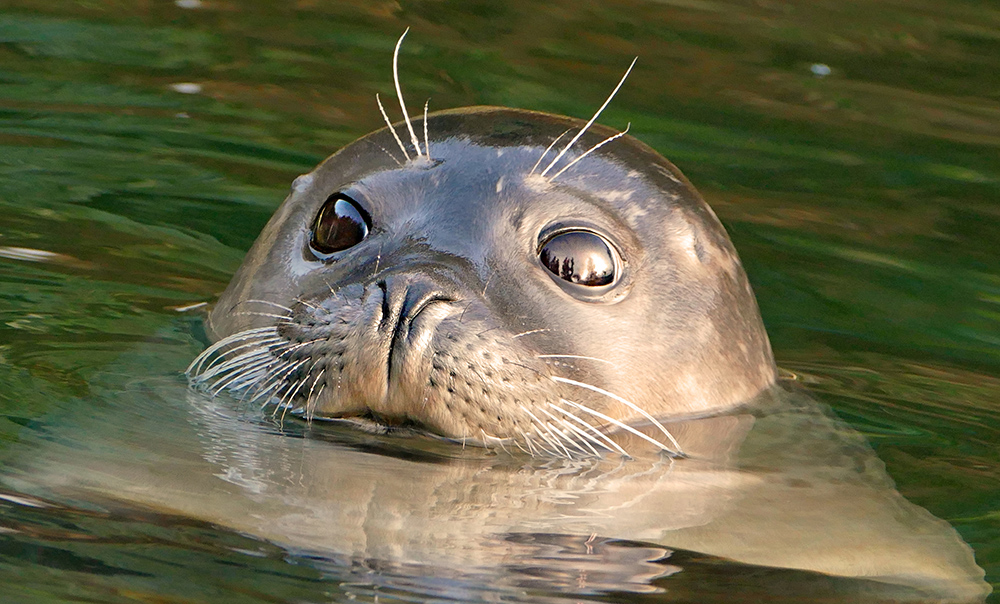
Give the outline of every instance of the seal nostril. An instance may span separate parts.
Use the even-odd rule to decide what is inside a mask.
[[[422,312],[436,303],[452,303],[457,299],[436,281],[429,279],[422,275],[391,275],[375,284],[382,290],[382,315],[378,329],[387,339],[387,366],[388,378],[391,383],[397,372],[416,360],[422,353],[418,350],[426,346],[426,342],[422,343],[420,338],[414,338],[415,332],[423,333],[434,328],[436,321],[417,321]]]

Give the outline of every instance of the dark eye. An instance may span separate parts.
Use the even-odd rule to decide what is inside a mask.
[[[320,210],[314,222],[312,233],[311,245],[313,249],[322,254],[330,254],[347,249],[359,243],[366,238],[369,232],[369,226],[366,213],[351,199],[339,193],[328,198]]]
[[[539,254],[540,261],[551,273],[567,282],[583,286],[596,287],[608,285],[614,282],[616,277],[616,259],[617,255],[610,245],[603,237],[588,231],[569,231],[557,234],[546,241],[541,247]]]

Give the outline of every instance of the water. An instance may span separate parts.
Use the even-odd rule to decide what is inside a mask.
[[[572,2],[298,3],[199,3],[13,2],[0,15],[0,473],[6,485],[0,500],[0,571],[5,601],[203,601],[482,600],[545,601],[575,591],[565,569],[585,567],[595,579],[575,599],[677,601],[746,598],[796,599],[857,589],[820,575],[742,565],[683,550],[668,556],[645,540],[599,542],[600,564],[588,568],[595,544],[545,532],[507,546],[527,563],[500,565],[483,577],[426,567],[272,545],[249,533],[124,502],[130,498],[31,499],[50,486],[25,460],[74,460],[73,450],[140,469],[191,442],[194,424],[179,417],[191,408],[178,373],[198,350],[199,314],[181,309],[216,297],[293,179],[336,148],[381,125],[373,94],[391,97],[388,55],[402,28],[413,26],[401,59],[404,84],[413,103],[430,96],[432,109],[492,103],[588,117],[636,53],[641,62],[601,122],[630,131],[674,161],[706,196],[730,231],[754,285],[780,367],[867,437],[903,496],[954,525],[995,587],[1000,586],[1000,420],[996,418],[1000,388],[1000,284],[997,241],[1000,125],[1000,10],[983,2],[903,3],[637,2],[580,5]],[[306,448],[328,441],[385,452],[385,443],[359,443],[342,433],[306,438],[283,434]],[[441,467],[433,450],[416,461]]]

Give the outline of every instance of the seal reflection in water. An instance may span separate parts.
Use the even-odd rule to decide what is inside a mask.
[[[466,466],[445,476],[427,468],[408,467],[366,478],[353,470],[369,454],[310,450],[309,496],[282,499],[299,523],[250,523],[234,518],[225,523],[282,542],[310,546],[365,542],[359,555],[434,561],[425,531],[412,526],[385,540],[351,533],[344,499],[386,480],[427,499],[449,493],[456,512],[474,491],[494,494],[475,504],[483,518],[423,516],[402,500],[380,499],[383,507],[455,535],[498,534],[530,528],[633,539],[709,553],[743,562],[870,579],[897,586],[908,599],[976,600],[988,591],[968,549],[950,527],[900,498],[865,444],[814,409],[763,417],[758,410],[774,406],[776,369],[754,297],[734,248],[714,213],[677,169],[645,144],[612,130],[579,119],[487,106],[427,114],[390,126],[351,143],[294,183],[291,194],[265,228],[207,320],[213,344],[188,368],[192,384],[213,394],[230,389],[239,400],[261,402],[273,415],[344,420],[376,433],[425,434],[505,452],[515,470],[486,474]],[[543,460],[616,465],[607,478],[588,474],[590,489],[517,471],[519,456],[530,469]],[[254,444],[270,463],[282,458],[281,446],[240,432],[232,447]],[[331,516],[318,512],[317,491],[340,501]],[[552,489],[530,505],[510,490],[538,491]],[[573,502],[568,509],[555,504],[561,489]],[[209,505],[185,505],[203,516]],[[798,417],[782,425],[774,417]]]

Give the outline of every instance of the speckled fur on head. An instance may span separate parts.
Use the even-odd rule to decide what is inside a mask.
[[[458,441],[559,457],[628,454],[614,438],[617,432],[676,456],[683,451],[662,421],[723,412],[745,402],[773,383],[776,369],[753,295],[734,249],[716,217],[678,170],[641,142],[594,124],[632,69],[588,122],[533,112],[501,108],[467,108],[423,115],[423,150],[404,105],[397,69],[401,36],[393,56],[393,77],[405,122],[392,126],[379,99],[388,127],[353,142],[294,183],[291,194],[266,227],[209,317],[208,331],[216,341],[187,369],[192,384],[215,394],[228,389],[283,416],[288,410],[308,418],[350,418],[377,426],[413,426]],[[605,239],[618,255],[616,281],[602,290],[564,283],[538,260],[546,239],[568,231],[594,233]],[[353,200],[371,217],[370,234],[349,249],[320,258],[309,245],[318,210],[338,195]],[[544,158],[573,129],[577,133],[539,173]],[[401,125],[410,134],[414,158],[395,129]],[[404,154],[404,163],[385,149],[395,143]],[[578,142],[588,151],[573,155]]]

